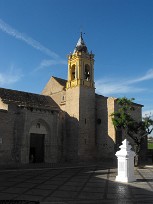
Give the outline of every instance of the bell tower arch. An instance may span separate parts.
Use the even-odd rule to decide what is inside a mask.
[[[68,55],[68,78],[66,86],[66,101],[67,123],[67,136],[69,141],[68,154],[67,154],[69,158],[83,160],[91,158],[94,156],[95,144],[95,94],[94,71],[94,54],[88,52],[88,50],[81,33],[80,37],[77,43],[73,52]]]

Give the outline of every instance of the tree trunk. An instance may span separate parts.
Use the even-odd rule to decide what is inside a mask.
[[[137,167],[140,163],[140,144],[136,143],[134,147],[136,156],[135,155],[134,162],[134,166]]]
[[[136,156],[134,158],[134,166],[137,167],[138,166],[140,162],[139,159],[139,155],[137,153]]]

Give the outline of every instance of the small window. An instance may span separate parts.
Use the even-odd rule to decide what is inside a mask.
[[[62,96],[62,101],[65,101],[65,96]]]
[[[85,119],[85,125],[86,123],[86,117]]]

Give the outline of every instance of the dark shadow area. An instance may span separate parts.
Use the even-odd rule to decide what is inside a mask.
[[[117,173],[117,169],[113,167],[110,163],[108,168],[107,164],[100,165],[95,165],[83,167],[68,168],[54,169],[44,169],[13,171],[0,171],[0,203],[4,201],[15,203],[30,202],[50,203],[59,204],[63,203],[68,204],[86,204],[117,203],[128,203],[132,204],[139,203],[152,203],[153,199],[153,169],[136,169],[135,174],[138,181],[129,184],[117,182],[115,180]]]
[[[45,135],[41,134],[30,134],[30,145],[29,160],[30,163],[43,163],[44,161],[44,143]]]
[[[21,200],[20,200],[0,200],[0,204],[38,204],[41,202],[37,201],[33,201]]]
[[[137,179],[137,182],[153,182],[153,179]]]

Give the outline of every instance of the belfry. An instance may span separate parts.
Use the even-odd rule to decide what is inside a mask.
[[[91,53],[89,54],[88,50],[85,44],[81,32],[81,35],[72,54],[68,55],[68,79],[66,87],[68,90],[68,88],[80,85],[91,87],[95,88],[94,87],[94,55]]]

